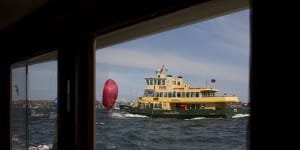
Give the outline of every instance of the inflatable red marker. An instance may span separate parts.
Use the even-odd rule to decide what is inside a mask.
[[[112,108],[116,101],[118,94],[118,86],[114,80],[110,79],[107,79],[105,83],[103,89],[102,99],[102,103],[105,108],[109,110]]]

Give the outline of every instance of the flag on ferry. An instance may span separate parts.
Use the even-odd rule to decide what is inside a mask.
[[[211,79],[211,83],[215,83],[217,81],[215,79]]]

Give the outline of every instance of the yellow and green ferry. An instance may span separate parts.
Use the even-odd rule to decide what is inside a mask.
[[[163,65],[160,69],[156,71],[156,77],[151,77],[145,78],[146,84],[143,96],[138,98],[133,104],[129,105],[120,105],[120,111],[127,112],[133,114],[137,114],[152,117],[172,118],[189,119],[199,117],[215,117],[231,118],[234,114],[244,114],[248,112],[241,104],[237,96],[233,95],[228,95],[216,96],[216,94],[219,90],[215,88],[211,87],[190,87],[189,83],[184,83],[182,75],[175,78],[171,75],[165,75],[164,72],[167,69]],[[216,80],[212,80],[213,83]]]

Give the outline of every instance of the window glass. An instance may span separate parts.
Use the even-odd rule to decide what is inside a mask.
[[[55,52],[29,59],[12,65],[11,70],[12,85],[11,104],[11,115],[12,149],[53,149],[56,144],[56,127],[57,105],[57,62],[54,60],[49,61],[50,56],[55,56]]]
[[[11,128],[12,140],[11,138],[12,144],[12,149],[25,149],[27,145],[28,141],[27,140],[27,132],[28,132],[27,128],[28,124],[27,111],[27,80],[27,66],[21,65],[14,65],[11,71],[12,77],[11,88],[12,86],[11,92],[12,90],[11,99],[12,99],[11,106]]]
[[[249,43],[249,10],[242,11],[193,24],[130,41],[99,49],[96,52],[96,74],[97,80],[96,91],[96,101],[101,104],[104,98],[103,94],[104,84],[108,79],[112,79],[118,84],[118,94],[114,106],[110,109],[96,109],[96,149],[170,149],[174,150],[189,149],[247,149],[248,121],[249,114],[245,112],[225,118],[216,116],[211,118],[205,116],[199,117],[173,119],[165,114],[177,114],[185,111],[189,114],[197,112],[208,112],[224,111],[226,107],[224,93],[227,93],[228,99],[235,99],[234,95],[238,95],[239,105],[248,103],[249,55],[250,50]],[[163,70],[162,74],[168,77],[165,91],[157,86],[148,87],[145,78],[149,79],[150,85],[165,85],[165,80],[156,80],[158,70]],[[124,105],[119,104],[123,104],[134,111],[126,112],[121,111]],[[192,103],[199,98],[204,98],[205,102]],[[178,83],[172,78],[177,76],[182,77]],[[213,89],[219,89],[215,96],[211,94]],[[147,92],[145,88],[153,91],[153,98],[151,93]],[[161,92],[166,93],[167,98],[162,96]],[[133,108],[143,108],[142,112]],[[213,102],[217,99],[224,103]],[[143,92],[147,97],[143,98]],[[186,102],[180,100],[185,98]],[[157,103],[162,106],[157,107]]]
[[[28,123],[29,147],[43,147],[48,148],[46,147],[52,148],[56,139],[56,128],[57,106],[57,61],[50,61],[52,62],[38,63],[40,64],[29,65],[28,70],[28,101],[29,105],[28,112],[29,112],[28,117]]]

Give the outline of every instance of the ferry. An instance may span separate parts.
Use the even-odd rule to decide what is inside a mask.
[[[126,105],[124,104],[119,106],[121,111],[133,114],[145,115],[151,117],[172,118],[185,119],[189,119],[198,117],[217,118],[231,118],[237,114],[247,114],[247,109],[241,105],[241,103],[237,96],[224,94],[225,95],[217,96],[216,94],[219,90],[210,86],[211,87],[190,87],[189,83],[184,83],[182,75],[175,78],[171,75],[167,75],[163,72],[168,71],[163,64],[160,69],[156,70],[156,77],[149,77],[145,78],[146,84],[144,91],[144,95],[140,97],[133,103]],[[213,79],[210,81],[213,83],[217,80]]]

